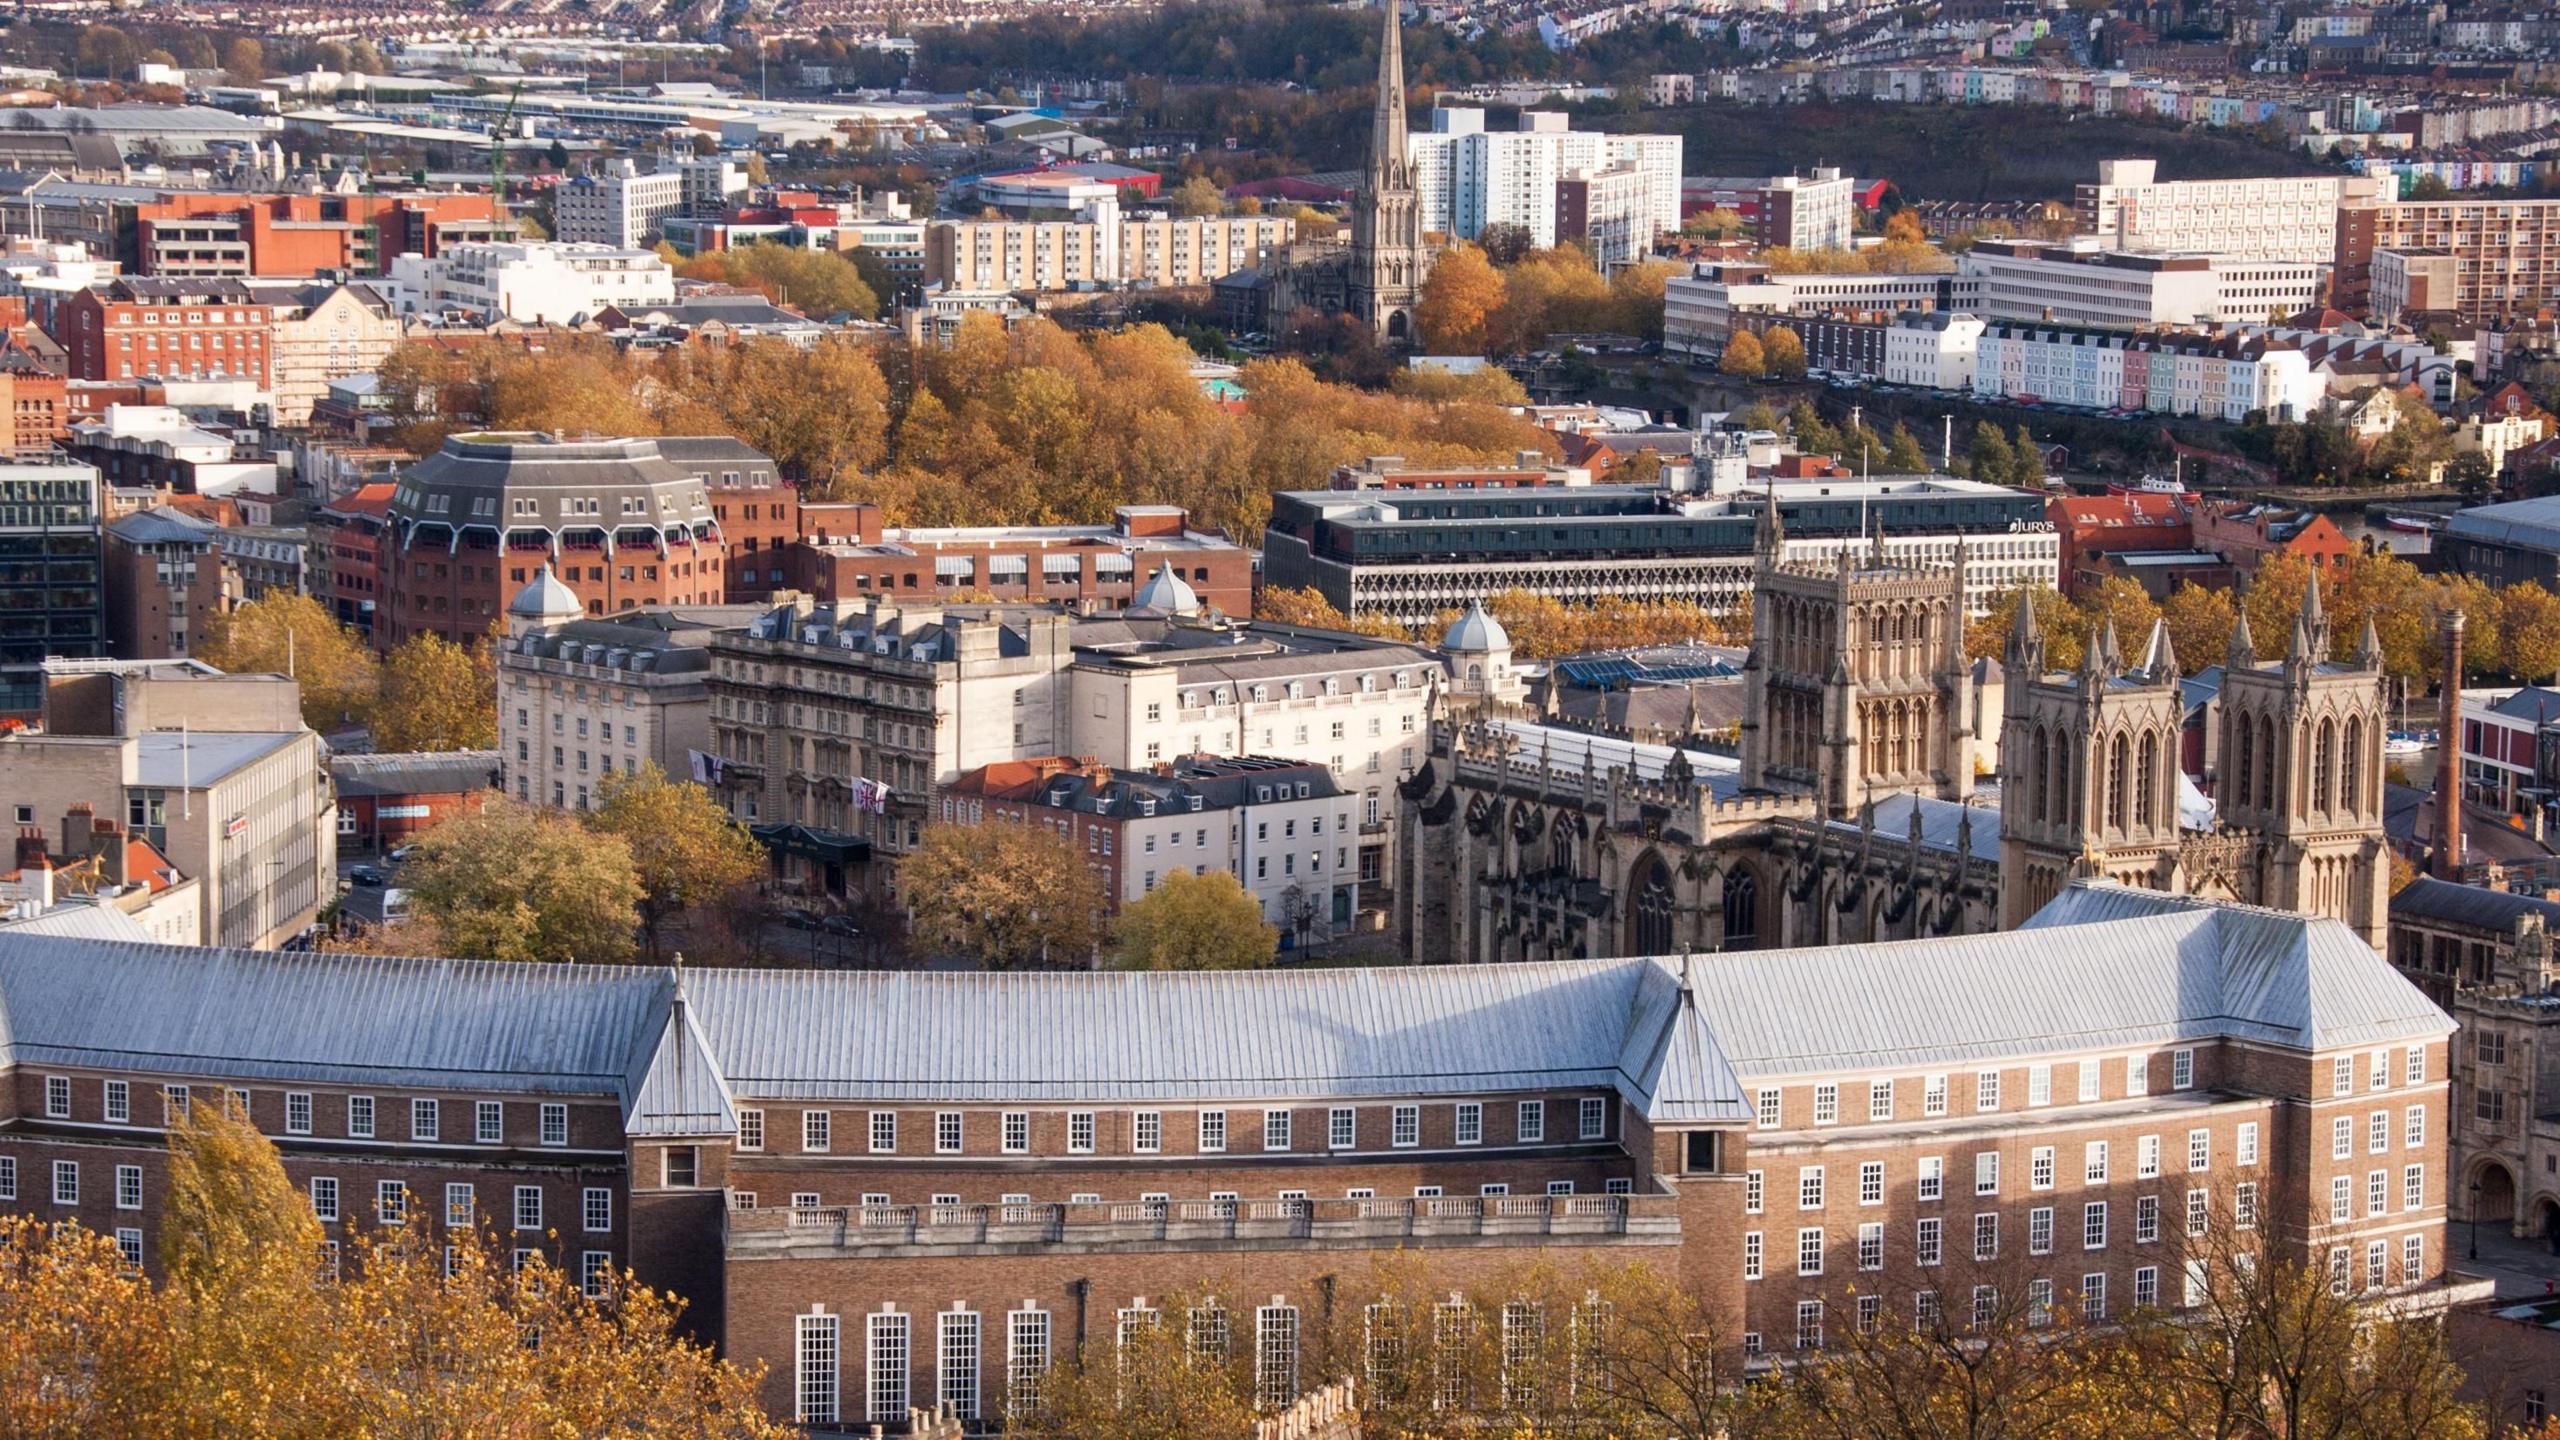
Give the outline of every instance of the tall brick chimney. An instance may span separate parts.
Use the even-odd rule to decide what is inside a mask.
[[[2442,620],[2444,661],[2437,761],[2437,817],[2434,874],[2439,878],[2458,882],[2463,863],[2463,845],[2461,782],[2462,760],[2461,706],[2463,664],[2462,641],[2466,620],[2460,609],[2449,609]]]

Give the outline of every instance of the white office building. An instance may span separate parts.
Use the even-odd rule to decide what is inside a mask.
[[[687,212],[688,175],[681,171],[642,172],[633,158],[619,158],[606,163],[601,173],[575,177],[555,187],[555,238],[563,242],[638,249],[656,235],[665,219]]]
[[[1665,349],[1675,353],[1719,355],[1732,332],[1732,317],[1742,312],[1795,316],[1849,312],[1891,314],[1909,310],[1928,312],[1948,308],[1954,296],[1955,277],[1944,272],[1809,274],[1773,274],[1760,265],[1705,263],[1694,265],[1688,275],[1669,277],[1665,287]]]
[[[673,273],[651,250],[552,242],[501,242],[455,244],[431,258],[409,253],[394,259],[385,285],[403,315],[450,313],[482,321],[504,318],[526,323],[562,323],[615,306],[662,304],[674,300]]]
[[[1956,299],[1962,306],[1986,318],[2128,328],[2237,321],[2264,322],[2277,315],[2289,316],[2319,304],[2330,267],[2319,263],[2217,255],[2132,252],[2108,248],[2090,236],[2059,244],[2018,240],[1982,240],[1958,260]]]

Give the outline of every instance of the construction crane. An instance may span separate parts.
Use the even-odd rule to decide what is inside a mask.
[[[490,167],[492,191],[492,239],[500,238],[498,232],[504,229],[504,188],[507,169],[507,148],[510,131],[525,89],[524,82],[519,81],[511,91],[507,104],[492,129]]]

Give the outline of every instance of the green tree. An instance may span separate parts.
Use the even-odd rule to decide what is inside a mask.
[[[644,893],[631,848],[620,835],[593,832],[570,816],[500,799],[476,811],[450,818],[425,833],[401,875],[415,911],[439,930],[459,955],[511,961],[623,962],[631,957]]]
[[[1787,428],[1799,450],[1807,455],[1838,455],[1845,449],[1841,434],[1821,418],[1819,411],[1808,401],[1799,401],[1788,411]]]
[[[378,693],[379,671],[372,654],[354,632],[331,617],[319,601],[303,594],[276,594],[211,616],[194,651],[195,657],[229,674],[285,674],[299,684],[303,719],[312,729],[325,731],[367,717]]]
[[[494,653],[490,644],[469,652],[441,636],[422,631],[393,648],[383,668],[370,726],[375,750],[386,753],[495,749],[498,742]]]
[[[1905,423],[1897,422],[1888,437],[1883,467],[1891,473],[1902,474],[1926,473],[1934,470],[1934,466]]]
[[[1997,427],[1987,422],[1977,424],[1967,455],[1970,478],[1983,483],[2006,485],[2010,483],[2017,464],[2013,448]]]
[[[653,760],[632,773],[610,774],[598,786],[596,808],[587,819],[599,835],[618,837],[628,848],[641,890],[640,917],[651,954],[658,953],[662,921],[677,911],[719,899],[750,886],[767,872],[765,849],[697,783],[671,781]]]
[[[1104,892],[1081,850],[1048,826],[998,822],[967,825],[947,824],[927,827],[921,845],[898,862],[897,881],[909,910],[914,941],[919,947],[977,960],[995,969],[1088,964],[1099,939]]]
[[[1123,907],[1113,934],[1114,963],[1120,968],[1155,970],[1223,970],[1260,968],[1270,964],[1277,950],[1278,929],[1264,920],[1260,903],[1224,868],[1200,877],[1177,867],[1152,891]]]
[[[2032,437],[2024,423],[2015,428],[2012,442],[2010,484],[2027,489],[2041,488],[2045,475],[2042,446]]]

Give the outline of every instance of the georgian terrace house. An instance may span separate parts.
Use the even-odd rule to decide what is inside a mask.
[[[2324,1264],[2342,1289],[2443,1300],[2448,1019],[2344,924],[2081,881],[2017,933],[1679,957],[1237,974],[711,972],[202,950],[58,937],[0,937],[0,1206],[105,1232],[153,1268],[168,1113],[191,1103],[243,1103],[335,1237],[351,1225],[484,1226],[600,1285],[618,1267],[688,1298],[690,1322],[737,1360],[766,1363],[774,1412],[812,1424],[902,1422],[911,1402],[985,1420],[1074,1346],[1108,1342],[1119,1313],[1181,1289],[1212,1295],[1232,1346],[1250,1347],[1266,1400],[1318,1382],[1299,1344],[1387,1252],[1415,1252],[1460,1283],[1530,1258],[1640,1260],[1679,1278],[1740,1352],[1815,1352],[1888,1268],[1935,1302],[1980,1304],[1986,1263],[2042,1305],[2075,1304],[2094,1317],[2190,1302],[2183,1240],[2214,1222],[2255,1251]]]

